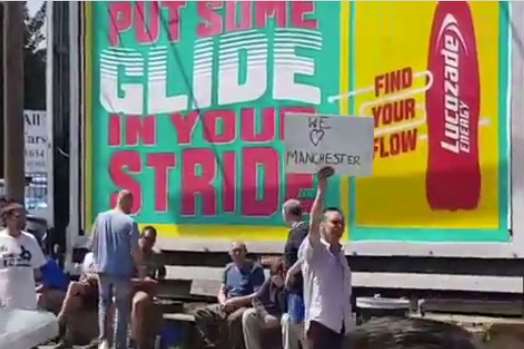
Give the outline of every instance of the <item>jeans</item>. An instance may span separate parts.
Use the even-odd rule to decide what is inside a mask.
[[[99,339],[102,341],[106,340],[110,343],[114,342],[116,349],[127,349],[127,345],[128,325],[130,317],[131,305],[131,297],[132,289],[130,280],[126,278],[112,276],[101,274],[99,276]],[[115,325],[115,333],[113,338],[108,332],[110,313],[110,309],[113,303],[113,295],[115,299],[116,310]]]
[[[287,305],[289,317],[292,322],[296,324],[303,323],[305,315],[305,309],[304,300],[302,294],[289,293],[287,297]]]

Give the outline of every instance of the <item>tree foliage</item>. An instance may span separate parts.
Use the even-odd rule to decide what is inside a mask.
[[[25,10],[24,55],[24,109],[45,110],[46,106],[46,47],[45,42],[46,38],[44,30],[46,15],[47,2],[43,2],[40,8],[33,17],[30,16],[26,3]]]

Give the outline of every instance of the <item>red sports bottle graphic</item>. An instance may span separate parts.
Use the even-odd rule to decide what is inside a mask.
[[[470,8],[467,2],[439,2],[436,8],[432,30],[429,50],[428,69],[433,75],[433,84],[426,94],[426,107],[428,130],[428,166],[426,178],[426,190],[428,203],[433,210],[472,210],[478,206],[481,188],[481,175],[479,165],[478,134],[480,95],[479,72],[475,35]]]

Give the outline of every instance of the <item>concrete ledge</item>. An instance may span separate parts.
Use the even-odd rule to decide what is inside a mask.
[[[163,319],[166,320],[172,321],[189,322],[194,323],[195,319],[194,315],[190,314],[178,313],[166,313],[168,314],[163,314]]]

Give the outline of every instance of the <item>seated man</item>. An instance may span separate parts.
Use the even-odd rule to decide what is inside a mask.
[[[85,322],[81,322],[77,321],[80,312],[87,310],[92,310],[96,316],[98,302],[98,287],[93,255],[92,253],[87,253],[82,264],[82,272],[79,281],[70,283],[60,311],[58,315],[58,319],[60,330],[61,341],[54,349],[66,348],[71,345],[72,337],[81,337],[80,342],[88,341],[96,337],[96,333],[79,333],[86,329],[96,328],[96,322],[90,326],[85,326]]]
[[[139,245],[146,277],[144,281],[134,281],[135,293],[132,300],[132,312],[131,316],[132,334],[132,339],[135,341],[137,349],[152,349],[154,346],[155,336],[159,333],[162,319],[162,315],[160,311],[155,305],[153,301],[154,294],[156,291],[156,280],[161,280],[165,278],[166,270],[160,258],[160,253],[153,249],[156,242],[157,232],[155,228],[151,226],[145,226],[141,233],[139,241]]]
[[[245,244],[241,242],[233,242],[230,253],[233,262],[227,265],[224,272],[223,281],[218,294],[218,300],[219,304],[211,305],[196,311],[195,315],[196,325],[206,345],[212,347],[221,348],[240,349],[244,347],[242,328],[242,316],[245,310],[250,307],[255,294],[263,283],[265,278],[263,270],[261,266],[254,262],[246,259],[247,249]]]
[[[132,337],[137,345],[137,349],[152,348],[155,336],[160,327],[161,315],[153,303],[153,297],[156,287],[156,280],[164,279],[166,271],[159,258],[159,254],[152,249],[156,241],[156,231],[152,226],[148,226],[143,229],[139,242],[140,250],[142,254],[143,266],[147,279],[133,282],[135,293],[132,302],[132,314],[131,321],[133,330]],[[92,331],[88,333],[77,327],[82,327],[82,322],[77,321],[79,312],[92,310],[95,317],[98,304],[98,288],[97,277],[93,253],[87,253],[82,264],[82,274],[79,281],[70,283],[61,311],[58,315],[58,319],[61,330],[62,341],[54,349],[67,347],[72,344],[70,338],[75,336],[65,335],[66,329],[82,338],[81,342],[85,342],[96,338],[97,334]],[[90,327],[91,329],[96,328],[96,325]]]
[[[284,264],[281,259],[277,259],[271,266],[271,278],[267,280],[258,291],[253,301],[254,308],[249,309],[244,312],[242,320],[244,337],[246,349],[262,349],[263,347],[261,332],[265,329],[279,329],[282,314],[286,312],[286,297],[284,285]]]

